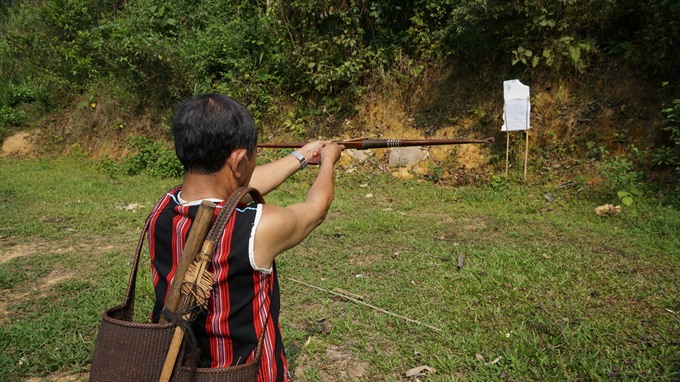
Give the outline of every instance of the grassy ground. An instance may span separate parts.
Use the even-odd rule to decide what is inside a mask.
[[[593,208],[610,200],[581,200],[565,191],[519,185],[499,190],[472,188],[444,188],[428,183],[397,180],[381,174],[339,171],[336,199],[327,219],[301,246],[282,255],[278,262],[282,292],[282,326],[290,364],[298,381],[404,381],[406,370],[425,365],[437,370],[420,380],[640,380],[671,381],[680,379],[680,211],[639,202],[610,218],[595,217]],[[157,197],[179,181],[136,176],[113,179],[75,157],[57,160],[2,160],[0,166],[0,381],[85,380],[100,317],[105,308],[120,303],[126,285],[133,248],[146,214]],[[315,169],[300,173],[266,199],[271,203],[284,204],[303,199]],[[152,306],[148,267],[144,265],[136,307],[140,321]],[[294,280],[328,290],[342,289],[363,297],[365,303],[423,323],[417,324],[299,283]],[[136,211],[123,208],[132,202],[143,206]],[[464,253],[465,265],[458,271],[457,258]],[[550,192],[552,203],[543,196]]]

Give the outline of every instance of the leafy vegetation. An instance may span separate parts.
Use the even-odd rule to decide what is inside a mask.
[[[625,143],[644,148],[644,164],[631,159],[637,172],[678,167],[678,145],[673,143],[680,79],[680,48],[672,42],[680,40],[680,7],[676,1],[589,0],[575,1],[410,0],[405,2],[350,0],[335,2],[308,0],[255,2],[243,0],[182,1],[50,0],[37,2],[17,0],[0,3],[0,140],[15,130],[37,125],[43,128],[43,138],[60,147],[86,141],[85,136],[128,141],[133,134],[166,141],[167,136],[147,127],[123,131],[119,126],[132,126],[141,115],[149,115],[154,124],[168,124],[168,110],[182,98],[201,92],[215,91],[227,93],[245,104],[267,131],[302,139],[318,136],[342,136],[365,100],[379,96],[398,100],[405,110],[404,121],[427,136],[452,124],[466,125],[464,133],[476,134],[496,131],[497,94],[489,91],[507,78],[529,78],[533,87],[552,94],[556,104],[535,108],[540,114],[555,108],[558,115],[537,115],[545,121],[564,120],[564,125],[543,130],[538,155],[543,160],[553,160],[553,154],[579,156],[585,142],[594,141],[612,151]],[[613,141],[598,135],[599,126],[591,125],[596,110],[611,109],[618,122],[638,121],[640,132],[615,131]],[[601,87],[622,78],[641,78],[649,87],[643,105],[631,100],[632,90],[618,91]],[[63,132],[78,121],[79,104],[101,98],[106,119],[91,117],[68,138]],[[498,166],[499,152],[492,152],[488,162]],[[567,104],[562,98],[572,89],[574,99]],[[578,85],[602,96],[592,99]],[[447,175],[434,173],[432,179],[438,181]],[[442,163],[434,163],[432,169],[442,168]],[[573,81],[574,89],[563,86]],[[564,107],[573,114],[565,117]],[[450,80],[457,75],[465,80]]]
[[[677,125],[680,63],[680,48],[671,42],[680,40],[678,1],[536,1],[503,2],[488,0],[412,0],[403,2],[350,0],[335,2],[308,0],[255,2],[242,0],[183,1],[49,0],[36,2],[17,0],[0,3],[0,140],[18,129],[40,126],[42,139],[59,153],[74,144],[94,152],[103,140],[126,142],[128,150],[140,154],[120,164],[108,159],[103,165],[109,172],[132,173],[148,171],[163,175],[178,174],[171,154],[152,141],[169,139],[160,126],[169,124],[169,109],[181,99],[199,92],[219,91],[230,95],[248,106],[267,137],[288,136],[298,139],[343,136],[346,132],[381,135],[387,124],[366,120],[366,104],[377,98],[395,101],[403,111],[400,122],[424,136],[434,135],[454,124],[465,135],[490,134],[498,129],[498,85],[508,77],[531,81],[534,109],[541,128],[534,137],[537,149],[533,155],[544,164],[587,155],[586,141],[619,155],[634,143],[645,154],[635,158],[627,151],[618,164],[630,163],[629,173],[663,172],[678,167]],[[430,180],[441,183],[447,180],[446,167],[460,167],[460,163],[432,163]],[[133,137],[145,136],[148,151],[163,156],[157,163],[150,163]],[[501,145],[497,144],[487,156],[489,166],[501,167]],[[677,170],[657,180],[666,189],[677,189]],[[613,89],[611,83],[632,81],[646,88],[638,103],[632,84]],[[516,148],[510,148],[511,158],[520,158]],[[608,190],[613,195],[619,191],[631,191],[625,187]],[[385,103],[382,108],[391,109],[396,105]],[[97,108],[80,107],[95,102]]]
[[[274,106],[291,96],[301,107],[310,101],[321,101],[315,109],[347,110],[380,72],[405,70],[398,65],[403,56],[423,66],[450,64],[506,75],[529,69],[559,73],[584,73],[615,56],[675,85],[678,79],[678,48],[673,44],[680,36],[676,21],[680,8],[675,1],[539,1],[501,2],[486,0],[411,0],[395,5],[389,1],[344,0],[339,2],[309,0],[253,2],[241,0],[159,2],[155,0],[128,2],[109,0],[52,0],[33,2],[19,0],[1,3],[0,44],[3,50],[1,99],[8,99],[8,84],[19,84],[44,95],[42,101],[54,108],[83,91],[103,83],[110,87],[123,87],[136,94],[136,102],[164,108],[183,97],[199,91],[219,90],[244,101],[256,114],[271,116]],[[402,73],[411,76],[419,70]]]
[[[672,106],[663,110],[665,115],[666,125],[664,129],[670,136],[670,145],[659,148],[654,159],[655,163],[660,166],[676,166],[676,170],[680,171],[680,99],[674,99],[672,102]]]
[[[109,174],[113,176],[119,175],[117,170],[121,170],[125,175],[136,175],[144,173],[161,178],[180,178],[183,173],[183,168],[174,151],[161,141],[152,141],[144,137],[133,137],[132,144],[133,153],[127,156],[123,162],[122,166],[118,166],[116,162],[109,159],[104,161],[100,166],[105,169],[109,169]]]

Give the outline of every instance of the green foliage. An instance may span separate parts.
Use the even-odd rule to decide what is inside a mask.
[[[413,22],[412,32],[414,39],[419,42],[422,54],[432,57],[451,56],[452,52],[456,53],[453,59],[462,63],[483,61],[492,63],[496,66],[504,66],[501,62],[510,62],[514,65],[522,64],[530,68],[542,66],[560,72],[567,65],[583,72],[588,65],[587,54],[595,51],[597,41],[589,36],[582,21],[584,11],[593,18],[603,8],[602,1],[565,2],[561,1],[551,2],[528,1],[514,2],[493,2],[482,0],[456,2],[444,0],[423,2],[425,6],[417,10]]]
[[[441,166],[431,163],[428,166],[428,173],[424,177],[434,183],[439,183],[444,173],[444,169]]]
[[[571,8],[557,2],[553,2],[544,6],[540,4],[534,4],[527,6],[526,14],[527,20],[521,40],[535,48],[537,53],[520,45],[517,49],[512,51],[512,65],[520,63],[534,67],[543,64],[551,68],[559,69],[566,63],[580,72],[584,71],[587,65],[586,54],[594,50],[595,46],[593,39],[575,37],[578,32],[578,20],[572,12],[579,12],[581,5],[576,5]]]
[[[159,151],[158,155],[151,168],[151,175],[161,178],[181,178],[184,172],[183,168],[175,154],[174,150],[165,149]]]
[[[660,167],[672,167],[680,172],[680,99],[674,99],[669,107],[662,110],[665,118],[665,125],[663,129],[668,135],[668,139],[669,143],[660,146],[653,149],[650,153],[649,159],[652,165]]]
[[[0,83],[0,139],[12,128],[22,125],[29,118],[24,107],[33,103],[43,105],[46,103],[47,97],[43,89],[33,84],[24,83],[16,84],[10,80],[5,80]]]
[[[605,9],[608,15],[599,18],[599,32],[597,36],[603,49],[609,53],[623,57],[631,63],[638,66],[642,73],[653,73],[677,80],[680,72],[679,48],[674,42],[680,40],[680,30],[677,21],[680,16],[680,3],[675,0],[645,0],[641,1],[631,0],[611,1]]]
[[[0,30],[0,71],[4,80],[25,86],[28,96],[40,100],[46,113],[90,88],[106,82],[115,94],[132,94],[140,108],[168,109],[180,99],[198,92],[221,91],[241,100],[257,118],[278,119],[276,105],[292,103],[307,110],[304,118],[313,119],[326,114],[354,111],[352,105],[371,83],[383,75],[414,80],[426,67],[447,65],[478,71],[491,70],[499,76],[519,70],[583,73],[611,57],[621,57],[650,74],[672,81],[680,73],[677,43],[680,33],[677,23],[679,8],[674,1],[634,0],[537,1],[500,2],[487,0],[415,0],[406,2],[347,0],[336,1],[306,0],[255,2],[245,0],[181,1],[48,0],[10,2],[2,7]]]
[[[269,18],[260,16],[255,10],[243,5],[236,14],[215,9],[212,18],[215,22],[209,23],[203,29],[196,28],[180,42],[181,53],[194,64],[195,82],[200,89],[213,88],[217,91],[228,94],[244,103],[257,119],[267,113],[272,102],[282,86],[280,73],[282,53],[286,48],[285,41],[281,41],[273,29]],[[216,22],[219,17],[223,22]]]
[[[24,121],[26,117],[25,112],[16,109],[8,106],[0,106],[0,137],[2,137],[7,130],[11,127],[20,125]]]
[[[6,82],[3,82],[0,86],[0,99],[2,104],[11,107],[15,107],[27,103],[44,100],[46,97],[44,90],[34,84],[24,83],[16,84],[10,80]]]
[[[612,195],[616,193],[620,200],[625,198],[624,205],[629,200],[632,204],[633,199],[636,199],[642,196],[642,190],[644,189],[643,176],[641,172],[635,170],[635,167],[631,160],[623,156],[613,157],[608,156],[596,164],[596,168],[599,172],[603,180],[599,187],[601,192],[605,195]]]
[[[292,1],[287,11],[290,23],[300,22],[303,27],[291,32],[297,51],[293,63],[295,67],[291,79],[302,89],[312,89],[322,94],[335,93],[353,83],[355,79],[364,75],[372,60],[380,61],[375,52],[366,45],[364,25],[369,17],[364,14],[365,3],[351,0],[336,4],[320,1]]]
[[[108,175],[110,177],[115,179],[122,175],[126,175],[127,173],[124,166],[121,162],[107,156],[97,162],[96,165],[97,169],[101,172]]]
[[[156,141],[152,141],[144,137],[134,137],[131,141],[134,153],[127,156],[124,161],[123,168],[128,175],[147,174],[161,178],[178,178],[182,176],[183,172],[183,168],[176,156],[173,150],[169,149],[164,142]],[[116,167],[106,160],[102,166],[115,174]]]
[[[680,157],[676,149],[666,146],[665,146],[654,149],[651,153],[651,163],[656,166],[663,167],[675,167],[680,166]]]
[[[599,165],[599,169],[607,181],[607,184],[610,189],[627,189],[638,184],[642,180],[642,175],[638,172],[634,171],[632,162],[628,159],[624,157],[617,157],[606,161]]]
[[[495,191],[503,191],[521,183],[519,179],[512,176],[507,176],[504,174],[500,175],[493,175],[489,184],[490,188]]]
[[[188,92],[189,88],[187,81],[191,80],[183,58],[177,51],[176,30],[177,21],[175,17],[181,4],[176,2],[159,5],[152,1],[141,1],[127,4],[121,11],[121,17],[106,20],[87,32],[91,46],[94,63],[105,75],[118,79],[124,87],[130,88],[149,103],[163,106],[170,104]]]
[[[629,192],[630,191],[618,191],[617,194],[618,197],[623,204],[627,206],[631,206],[637,198],[638,199],[640,198],[644,195],[641,191],[634,189]]]
[[[670,133],[670,137],[672,144],[676,147],[680,147],[680,99],[674,99],[672,102],[672,106],[662,110],[665,115],[666,122],[666,126],[664,130]]]

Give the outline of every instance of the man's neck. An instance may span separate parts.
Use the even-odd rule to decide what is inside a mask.
[[[185,173],[181,194],[182,199],[189,202],[197,200],[212,198],[226,200],[239,186],[231,174],[225,174],[220,171],[215,173],[205,174],[190,172]]]

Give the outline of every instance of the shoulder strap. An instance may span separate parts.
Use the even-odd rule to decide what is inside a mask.
[[[258,203],[264,203],[263,197],[259,191],[251,187],[241,187],[234,192],[225,203],[218,215],[211,229],[208,233],[206,240],[218,240],[235,209],[239,202],[248,194]],[[131,273],[124,301],[120,306],[125,307],[131,312],[134,302],[137,275],[142,251],[145,238],[150,225],[151,219],[155,211],[155,208],[147,217],[139,238],[134,257],[131,266]],[[173,192],[179,188],[179,186],[174,188],[168,192]]]
[[[151,219],[153,212],[148,215],[145,221],[144,228],[143,228],[139,238],[134,258],[131,265],[131,272],[127,290],[124,301],[121,305],[123,307],[127,307],[130,315],[132,314],[132,308],[134,304],[135,289],[137,276],[141,254],[145,237],[150,224]]]
[[[251,187],[241,187],[235,191],[224,204],[206,238],[208,240],[215,242],[218,240],[224,231],[226,225],[239,202],[248,194],[253,198],[253,200],[259,203],[265,203],[259,191]]]

